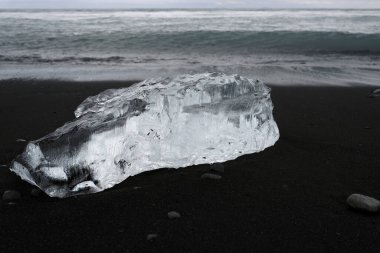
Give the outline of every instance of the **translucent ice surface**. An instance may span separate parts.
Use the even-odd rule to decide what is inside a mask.
[[[13,161],[11,169],[23,179],[37,186],[53,197],[66,197],[74,195],[97,192],[109,188],[131,176],[146,171],[162,168],[178,168],[198,164],[222,162],[247,154],[258,152],[274,144],[279,139],[279,131],[272,115],[273,106],[270,97],[270,89],[261,82],[248,79],[235,75],[231,76],[217,73],[205,73],[207,74],[184,75],[173,78],[145,80],[127,88],[107,90],[82,102],[75,111],[76,119],[66,124],[42,138],[28,143],[24,152]]]

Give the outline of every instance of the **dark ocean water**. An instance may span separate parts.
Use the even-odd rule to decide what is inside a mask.
[[[49,11],[12,11],[2,10],[0,14],[0,78],[54,78],[77,79],[124,79],[143,78],[159,75],[173,75],[178,73],[212,71],[232,72],[268,80],[274,83],[299,83],[376,84],[379,76],[380,42],[380,10],[183,10],[145,10],[105,11],[97,10],[77,11],[73,10]]]

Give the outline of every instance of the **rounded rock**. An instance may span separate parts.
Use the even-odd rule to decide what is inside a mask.
[[[220,163],[215,163],[211,165],[210,168],[211,170],[216,172],[223,173],[224,171],[224,165]]]
[[[171,219],[176,219],[181,217],[180,213],[179,213],[175,211],[171,211],[169,212],[168,213],[168,218]]]
[[[2,198],[5,201],[12,201],[21,199],[21,195],[18,191],[12,190],[7,190],[3,193]]]
[[[32,197],[40,197],[42,193],[42,191],[38,188],[33,188],[30,193]]]
[[[219,180],[223,177],[222,176],[210,173],[205,173],[200,177],[203,179],[210,179]]]
[[[153,240],[153,239],[158,237],[158,235],[156,234],[149,234],[148,233],[147,238],[148,241]]]
[[[379,97],[380,95],[380,89],[376,89],[371,93],[370,92],[369,97],[372,98]]]
[[[376,212],[380,210],[380,201],[374,198],[360,194],[352,194],[347,198],[347,202],[349,206],[356,209],[363,210],[369,212]]]

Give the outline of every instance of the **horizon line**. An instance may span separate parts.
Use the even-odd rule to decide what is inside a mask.
[[[106,8],[100,7],[90,8],[76,7],[54,8],[46,7],[42,8],[38,7],[27,8],[13,7],[5,7],[7,8],[0,7],[0,10],[242,10],[240,11],[248,10],[246,11],[253,10],[380,10],[380,6],[379,8],[333,8],[321,7],[317,8],[313,7],[301,7],[303,8],[297,7],[276,8],[271,7],[249,8],[237,8],[232,7],[228,8],[208,7],[199,8],[191,7],[141,7],[137,8],[135,7],[131,8],[125,7],[120,7]]]

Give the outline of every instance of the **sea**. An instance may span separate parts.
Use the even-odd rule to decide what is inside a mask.
[[[227,74],[237,74],[261,80],[272,85],[341,85],[345,86],[368,85],[380,85],[380,10],[375,9],[361,10],[318,9],[310,10],[295,9],[264,10],[234,10],[140,9],[131,10],[0,10],[0,79],[58,79],[83,81],[104,80],[137,80],[156,77],[171,76],[187,73],[214,72],[223,72]]]

